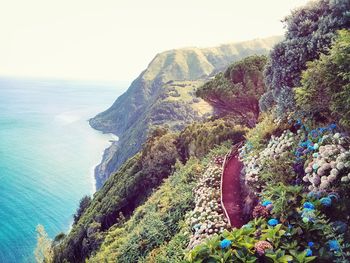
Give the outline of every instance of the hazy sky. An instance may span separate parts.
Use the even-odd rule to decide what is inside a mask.
[[[142,71],[156,54],[164,50],[188,46],[214,46],[222,43],[233,42],[283,34],[284,30],[280,20],[294,8],[304,4],[307,0],[165,0],[28,0],[0,0],[0,75],[12,75],[38,77],[49,77],[90,80],[132,80]]]

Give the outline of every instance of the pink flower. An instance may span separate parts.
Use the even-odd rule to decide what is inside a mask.
[[[273,249],[272,245],[269,242],[265,241],[258,241],[255,245],[254,247],[256,251],[260,256],[264,255],[265,251],[268,250]]]

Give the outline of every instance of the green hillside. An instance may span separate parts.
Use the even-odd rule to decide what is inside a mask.
[[[350,262],[350,144],[349,129],[350,37],[350,1],[337,1],[319,0],[292,12],[285,21],[287,25],[286,37],[274,46],[268,57],[260,54],[247,55],[249,45],[224,46],[214,49],[184,49],[178,52],[170,51],[158,55],[124,95],[120,97],[110,109],[91,120],[91,124],[105,130],[121,134],[121,146],[113,145],[105,156],[104,170],[120,166],[106,181],[91,199],[86,198],[82,200],[75,216],[75,222],[67,235],[61,234],[50,242],[41,227],[37,251],[42,252],[42,262],[182,262],[186,263],[233,262],[291,262],[308,263]],[[222,161],[233,145],[238,148],[235,159],[244,169],[237,168],[241,209],[234,215],[245,221],[243,227],[231,228],[221,203],[221,176],[229,171]],[[227,52],[232,62],[221,69],[225,63],[219,52]],[[122,161],[120,150],[127,153],[122,156],[134,155],[126,161]],[[239,61],[231,58],[237,53],[243,56]],[[123,104],[130,112],[119,113]],[[306,47],[305,43],[318,43]],[[204,79],[203,74],[213,74]],[[288,83],[288,88],[280,83]]]
[[[213,74],[225,69],[229,64],[244,57],[255,54],[267,54],[274,44],[281,40],[281,37],[272,37],[270,38],[253,40],[240,43],[227,44],[212,48],[188,48],[165,51],[155,56],[148,66],[131,85],[127,91],[117,99],[111,107],[90,120],[90,125],[94,128],[106,132],[114,133],[119,137],[119,141],[115,143],[106,151],[102,162],[95,171],[97,186],[99,189],[107,178],[120,167],[122,163],[139,151],[152,127],[159,125],[166,125],[174,131],[178,131],[194,121],[200,121],[211,114],[210,106],[195,96],[193,91]]]

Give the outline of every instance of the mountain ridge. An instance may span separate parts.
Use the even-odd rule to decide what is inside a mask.
[[[193,105],[198,102],[205,104],[205,102],[198,99],[191,105],[187,100],[186,104],[181,98],[186,92],[179,92],[181,85],[176,88],[176,85],[171,86],[171,81],[187,81],[206,80],[211,76],[225,68],[231,63],[244,57],[255,54],[267,54],[274,44],[283,38],[274,36],[268,38],[221,45],[217,47],[202,48],[190,47],[165,51],[157,54],[143,71],[131,84],[127,91],[118,98],[110,108],[88,121],[92,127],[105,133],[112,133],[121,138],[105,151],[101,164],[96,167],[95,174],[97,188],[100,188],[106,179],[119,168],[122,163],[138,151],[146,138],[151,126],[158,125],[163,125],[169,122],[175,124],[168,127],[173,130],[183,127],[186,122],[198,121],[203,118]],[[193,92],[198,87],[189,83],[186,87],[192,86],[192,90],[188,89],[188,95],[195,99]],[[165,99],[170,96],[176,96],[180,98],[176,102]],[[176,94],[169,95],[169,90],[175,90]],[[155,118],[158,114],[162,115],[161,121]],[[165,119],[163,115],[168,115]]]

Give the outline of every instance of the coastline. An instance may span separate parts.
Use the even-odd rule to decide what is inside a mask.
[[[90,171],[90,178],[93,180],[91,181],[92,187],[92,196],[96,193],[97,189],[96,169],[103,161],[106,150],[115,142],[119,140],[119,137],[116,135],[112,133],[104,133],[95,129],[90,125],[89,125],[91,129],[95,130],[96,131],[105,136],[109,136],[111,138],[105,138],[108,139],[104,148],[101,152],[99,159],[91,168]]]

